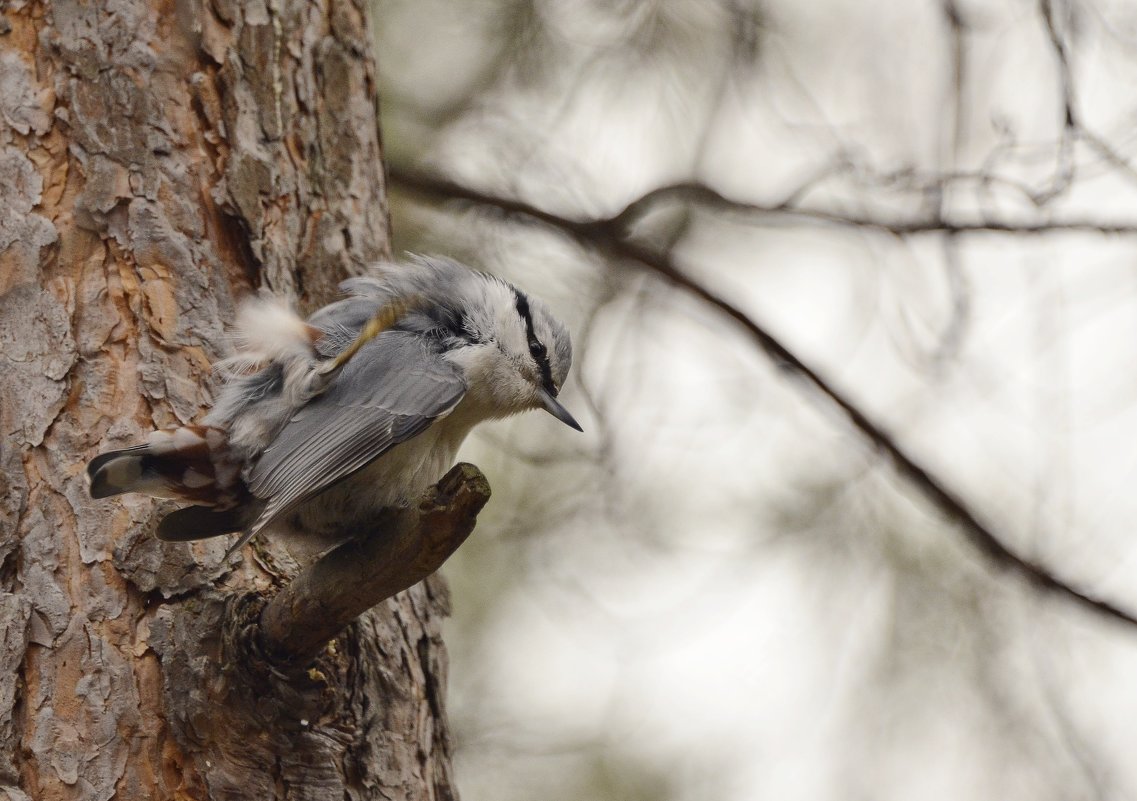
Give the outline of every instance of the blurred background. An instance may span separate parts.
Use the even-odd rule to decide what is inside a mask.
[[[841,391],[969,506],[1009,547],[1077,587],[1137,613],[1137,490],[1137,6],[1123,0],[581,0],[373,0],[396,250],[450,254],[512,279],[549,303],[574,332],[575,368],[562,398],[587,430],[583,436],[541,414],[484,427],[462,454],[488,474],[495,494],[471,539],[446,568],[455,600],[447,635],[458,782],[465,801],[851,799],[1128,799],[1137,795],[1137,628],[1093,614],[994,565],[823,396],[765,355],[732,319],[648,269],[484,206],[423,197],[412,176],[425,174],[578,221],[608,218],[639,199],[638,236],[701,285],[729,299]],[[718,193],[654,192],[693,183]]]

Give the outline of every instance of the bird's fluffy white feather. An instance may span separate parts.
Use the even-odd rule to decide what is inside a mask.
[[[313,348],[314,339],[320,334],[284,302],[265,292],[245,301],[239,309],[236,324],[231,334],[235,347],[234,355],[217,363],[214,368],[224,375],[242,375],[274,362],[288,365],[297,362],[310,366],[317,356]]]

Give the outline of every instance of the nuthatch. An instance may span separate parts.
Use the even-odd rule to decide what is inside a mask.
[[[451,466],[461,443],[475,424],[541,407],[577,431],[581,427],[556,398],[571,366],[571,341],[565,328],[542,303],[501,279],[471,270],[447,258],[419,257],[343,283],[347,297],[318,310],[306,322],[281,303],[263,297],[247,303],[239,316],[239,352],[216,365],[223,379],[214,407],[200,424],[152,433],[145,444],[98,455],[87,467],[92,498],[134,491],[193,503],[164,517],[157,530],[158,538],[180,542],[242,531],[230,554],[268,526],[302,536],[340,536],[384,508],[410,505]]]

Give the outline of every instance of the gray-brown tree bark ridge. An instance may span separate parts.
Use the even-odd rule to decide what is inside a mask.
[[[151,429],[191,421],[209,401],[209,364],[220,352],[237,297],[264,283],[309,309],[330,298],[338,281],[388,253],[388,225],[366,14],[362,1],[132,0],[25,2],[6,3],[0,23],[0,506],[0,799],[274,799],[451,798],[450,748],[441,696],[446,664],[438,627],[448,605],[445,584],[433,577],[364,614],[299,673],[283,672],[239,652],[280,574],[283,557],[266,543],[234,573],[219,563],[225,542],[165,545],[150,535],[166,506],[141,497],[93,503],[84,489],[83,465],[98,449],[130,445]]]

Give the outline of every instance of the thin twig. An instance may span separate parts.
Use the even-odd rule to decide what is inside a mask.
[[[443,179],[392,169],[390,177],[394,185],[437,201],[458,200],[495,210],[519,221],[538,222],[570,235],[578,241],[617,258],[631,261],[663,278],[717,310],[740,326],[775,363],[797,376],[837,406],[873,447],[889,457],[898,473],[916,487],[944,516],[954,521],[973,546],[997,566],[1024,578],[1028,583],[1068,599],[1107,618],[1137,626],[1136,616],[1106,601],[1094,598],[1060,579],[1045,566],[1011,551],[946,484],[906,452],[883,426],[875,422],[849,398],[809,366],[749,314],[682,271],[669,252],[659,252],[626,237],[625,226],[647,210],[647,200],[670,193],[661,189],[635,201],[614,217],[600,220],[570,220],[515,199],[496,197]],[[708,188],[691,186],[694,195],[713,200],[718,194]],[[1039,229],[1016,229],[1010,233],[1050,233]],[[996,231],[987,225],[979,230]]]

